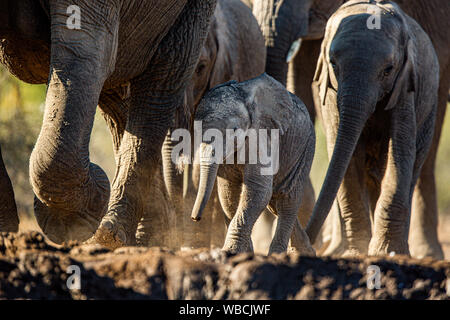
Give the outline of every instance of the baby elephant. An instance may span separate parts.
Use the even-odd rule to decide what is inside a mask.
[[[212,89],[200,102],[195,117],[195,127],[196,135],[203,133],[202,140],[197,149],[195,159],[200,162],[200,179],[197,197],[192,213],[192,220],[198,221],[211,194],[216,178],[220,202],[225,213],[228,229],[223,250],[234,253],[253,251],[251,233],[255,222],[266,207],[279,218],[274,237],[268,254],[286,251],[291,238],[291,246],[301,254],[315,255],[310,243],[296,216],[300,206],[303,185],[309,174],[314,155],[315,143],[314,128],[305,106],[301,100],[286,90],[282,85],[266,73],[256,78],[239,83],[229,82]]]

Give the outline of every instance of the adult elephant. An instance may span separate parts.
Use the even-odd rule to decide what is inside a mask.
[[[313,106],[313,98],[311,86],[327,19],[346,1],[342,0],[253,0],[253,11],[256,16],[266,38],[267,54],[266,71],[280,81],[288,79],[288,88],[297,95],[301,97],[307,106]],[[450,22],[447,17],[450,13],[450,2],[443,0],[397,0],[396,3],[410,16],[417,21],[430,37],[436,51],[440,66],[440,78],[437,117],[432,145],[422,169],[414,191],[410,231],[410,246],[411,256],[420,258],[427,256],[438,258],[444,257],[437,237],[437,222],[438,216],[435,177],[434,171],[436,158],[446,107],[450,82],[450,35],[447,31],[450,27]],[[345,224],[332,226],[338,229],[334,234],[332,244],[329,248],[328,253],[344,252],[346,245]],[[300,38],[303,40],[299,51],[288,65],[286,59],[293,42]],[[310,108],[310,114],[314,117],[315,111]],[[342,222],[342,218],[336,217],[335,221]],[[272,72],[271,68],[280,72]]]
[[[177,108],[182,107],[185,87],[192,74],[207,32],[210,19],[217,1],[185,0],[116,0],[110,1],[66,0],[16,1],[2,1],[0,10],[6,23],[1,26],[0,60],[17,77],[29,83],[43,83],[48,80],[48,85],[43,126],[30,160],[30,179],[35,195],[35,214],[40,227],[49,238],[58,243],[70,240],[86,240],[96,232],[96,240],[110,247],[134,243],[137,225],[142,216],[145,196],[151,191],[153,175],[160,161],[162,144]],[[101,107],[112,133],[117,167],[110,196],[110,184],[102,169],[89,161],[89,141],[97,104]],[[79,28],[75,22],[81,17]]]

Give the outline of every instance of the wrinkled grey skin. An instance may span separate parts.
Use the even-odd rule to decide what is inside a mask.
[[[436,126],[431,149],[424,164],[414,192],[410,232],[411,236],[409,241],[412,256],[419,258],[430,256],[441,259],[444,257],[437,236],[437,220],[438,216],[434,170],[437,151],[447,104],[447,98],[450,85],[450,50],[448,46],[450,42],[450,35],[447,31],[450,27],[450,21],[447,17],[450,13],[450,2],[445,0],[397,0],[396,3],[410,16],[417,21],[430,37],[439,59],[440,69],[439,99]],[[309,21],[308,30],[299,31],[292,21],[304,19],[305,12],[291,10],[285,15],[275,15],[276,11],[266,6],[266,14],[259,14],[254,12],[256,17],[266,17],[258,20],[262,28],[267,28],[267,23],[276,20],[280,30],[289,34],[279,36],[287,39],[274,51],[282,53],[271,61],[269,57],[267,64],[276,64],[271,68],[281,70],[287,70],[285,59],[291,45],[288,40],[292,38],[296,39],[297,34],[303,34],[301,48],[289,65],[289,72],[281,74],[279,81],[286,81],[287,76],[288,89],[302,99],[308,107],[313,107],[311,85],[315,71],[315,66],[320,52],[321,40],[325,31],[325,25],[327,20],[345,0],[314,0],[309,10]],[[346,242],[341,236],[341,225],[333,224],[333,240],[326,252],[330,254],[338,254],[345,250]],[[281,0],[273,2],[281,6],[293,6],[292,2],[311,2],[308,0]],[[308,108],[313,119],[316,113],[313,108]],[[320,107],[316,106],[317,113],[320,118]],[[334,213],[339,215],[337,207]],[[338,216],[333,220],[340,221]],[[252,0],[251,2],[257,2],[260,0]]]
[[[278,82],[265,73],[257,78],[239,83],[225,84],[210,91],[202,100],[196,113],[195,119],[202,122],[203,133],[210,129],[219,130],[225,138],[227,129],[242,130],[242,134],[247,135],[250,129],[266,129],[270,140],[270,129],[278,129],[280,134],[279,147],[279,169],[275,174],[263,175],[260,168],[266,167],[259,161],[255,164],[236,164],[225,163],[227,157],[236,157],[238,150],[245,148],[248,160],[249,138],[228,152],[225,143],[223,149],[224,164],[219,165],[214,159],[211,141],[203,141],[196,155],[200,162],[200,179],[197,198],[192,213],[192,220],[198,221],[211,194],[216,177],[220,202],[226,214],[228,230],[223,250],[235,253],[253,251],[251,233],[255,222],[266,207],[278,217],[278,223],[268,254],[286,251],[290,237],[292,246],[302,254],[315,254],[303,230],[297,217],[301,199],[303,185],[309,174],[314,154],[315,142],[314,128],[304,105],[296,96],[290,93]],[[276,155],[272,154],[272,162]]]
[[[430,39],[418,24],[393,3],[372,4],[350,1],[342,6],[328,21],[327,27],[313,85],[316,104],[321,106],[321,115],[326,132],[328,151],[332,156],[323,186],[306,230],[313,242],[332,205],[336,195],[342,217],[348,248],[343,255],[384,255],[393,251],[399,254],[409,254],[408,236],[412,198],[415,184],[432,143],[437,107],[437,96],[439,84],[439,66],[437,57]],[[381,10],[381,29],[367,29],[367,20],[376,7]],[[371,218],[373,222],[373,235],[371,231]]]
[[[49,79],[43,126],[30,160],[30,179],[35,195],[35,214],[40,227],[51,240],[58,243],[69,240],[85,240],[92,236],[103,218],[95,237],[98,242],[111,247],[135,243],[135,231],[144,211],[144,199],[152,191],[152,177],[160,163],[161,147],[176,110],[182,106],[186,84],[193,72],[208,29],[209,19],[215,8],[216,1],[134,0],[91,1],[85,0],[42,0],[38,3],[30,0],[2,1],[0,11],[7,22],[0,27],[0,61],[18,78],[31,83],[43,83]],[[89,161],[88,146],[97,104],[101,108],[112,133],[117,166],[116,174],[110,191],[110,184],[103,170]],[[67,7],[77,4],[81,10],[81,30],[67,28]]]
[[[256,77],[264,72],[265,64],[265,49],[264,40],[256,20],[251,11],[239,0],[219,0],[210,24],[209,32],[202,50],[194,73],[186,88],[185,107],[177,112],[176,121],[173,128],[188,128],[191,120],[200,100],[206,92],[219,84],[232,80],[243,81]],[[180,236],[177,240],[178,246],[199,248],[198,247],[222,246],[225,234],[225,224],[223,218],[223,212],[216,194],[205,209],[208,213],[200,223],[194,223],[189,217],[196,197],[199,180],[199,166],[186,166],[183,173],[176,168],[176,164],[172,162],[172,149],[179,141],[171,142],[169,134],[162,147],[163,171],[164,179],[171,205],[176,212],[175,232]],[[160,215],[158,208],[151,209],[145,215],[151,224],[151,217]],[[156,202],[152,202],[157,206],[160,206]]]

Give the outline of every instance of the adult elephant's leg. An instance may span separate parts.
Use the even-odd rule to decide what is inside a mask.
[[[0,232],[18,232],[19,222],[12,184],[3,161],[1,150],[0,147]]]
[[[175,212],[167,195],[162,175],[161,168],[159,168],[154,176],[152,187],[152,192],[144,195],[144,211],[143,216],[139,222],[136,235],[137,244],[141,246],[161,246],[172,248],[176,248],[176,242],[174,238]]]
[[[162,177],[159,175],[157,190],[146,197],[145,202],[144,216],[139,223],[136,235],[137,244],[143,246],[155,246],[167,244],[170,239],[170,233],[167,227],[169,225],[170,211],[168,200],[164,194],[164,187],[162,181]],[[125,129],[129,107],[128,84],[125,84],[117,88],[101,94],[99,104],[101,112],[112,135],[114,155],[117,162],[119,161],[120,153],[120,147]]]
[[[314,122],[316,117],[316,112],[314,106],[311,86],[315,72],[316,66],[320,51],[321,44],[322,40],[304,40],[299,51],[289,65],[287,86],[288,90],[300,97],[307,107],[309,113],[312,121]]]
[[[420,176],[416,185],[413,197],[409,240],[411,256],[417,258],[432,257],[436,259],[444,259],[442,248],[439,242],[437,233],[438,219],[438,212],[435,176],[435,165],[439,142],[446,110],[448,94],[448,88],[450,85],[450,76],[446,76],[446,80],[441,78],[441,82],[439,90],[439,98],[435,129],[433,139],[432,145],[421,171]],[[450,71],[446,73],[450,75]]]
[[[135,79],[131,83],[131,104],[124,136],[121,144],[118,171],[115,178],[107,215],[104,218],[96,234],[97,241],[109,247],[115,247],[135,243],[135,235],[138,223],[143,215],[145,195],[151,192],[152,180],[156,169],[161,165],[161,148],[166,134],[172,123],[176,108],[182,107],[186,83],[191,77],[207,32],[210,17],[214,10],[215,1],[203,1],[197,0],[188,2],[174,25],[160,44],[144,74]]]
[[[51,54],[50,73],[42,128],[30,160],[30,179],[35,195],[35,213],[39,226],[52,241],[59,243],[69,240],[86,240],[92,236],[105,212],[109,194],[109,181],[102,169],[89,161],[89,142],[96,109],[104,82],[113,71],[118,37],[119,11],[109,2],[93,3],[87,0],[71,1],[49,1],[51,21]],[[73,4],[79,5],[84,14],[81,30],[67,28],[67,7]]]
[[[297,215],[300,222],[303,228],[305,228],[308,222],[313,210],[315,203],[315,194],[310,177],[308,176],[305,180],[305,182],[303,188],[301,197],[302,201],[299,209]]]
[[[348,247],[347,241],[344,231],[344,222],[342,218],[340,211],[338,202],[335,200],[331,209],[330,214],[325,222],[331,224],[331,231],[329,240],[326,238],[324,242],[327,246],[319,253],[324,256],[333,255],[340,256],[345,252]]]
[[[115,159],[117,165],[118,160],[120,147],[123,137],[127,120],[129,107],[129,96],[124,96],[116,91],[112,90],[108,90],[108,92],[104,92],[100,95],[99,104],[100,110],[103,117],[110,131],[112,138],[113,146],[113,150]]]

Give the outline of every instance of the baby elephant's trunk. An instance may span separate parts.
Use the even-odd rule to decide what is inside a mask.
[[[197,221],[201,220],[202,213],[211,195],[214,185],[217,174],[218,168],[218,164],[214,163],[211,158],[207,159],[203,158],[200,165],[200,178],[197,196],[191,216],[192,220]]]

